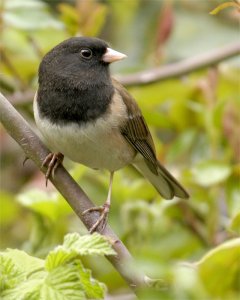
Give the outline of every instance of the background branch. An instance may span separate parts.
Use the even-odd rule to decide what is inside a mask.
[[[240,54],[240,42],[231,44],[218,49],[189,58],[183,60],[179,62],[174,63],[144,71],[133,74],[115,77],[124,85],[127,86],[142,85],[177,77],[182,76],[194,71],[207,67],[214,65],[224,60],[235,56]]]
[[[4,96],[0,92],[0,120],[7,131],[12,137],[23,149],[27,157],[31,158],[40,169],[44,159],[49,152],[48,150],[33,131],[28,124],[18,112],[14,108]],[[83,216],[82,213],[87,209],[94,206],[94,205],[77,183],[73,179],[63,166],[59,166],[56,172],[54,179],[50,179],[53,184],[56,188],[64,197],[77,215],[88,229],[95,223],[98,217],[98,213],[87,214]],[[108,256],[107,258],[121,275],[129,285],[133,289],[137,288],[146,284],[146,279],[147,277],[134,267],[134,261],[127,249],[108,225],[102,234],[109,237],[113,242],[113,249],[117,252],[117,256]],[[44,172],[47,170],[42,170],[40,171]]]

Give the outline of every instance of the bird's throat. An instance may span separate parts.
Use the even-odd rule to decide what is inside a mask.
[[[49,119],[51,122],[59,124],[70,123],[82,123],[96,120],[107,111],[108,106],[111,101],[114,91],[113,85],[110,83],[106,84],[97,83],[87,86],[85,85],[74,87],[69,84],[67,85],[40,85],[38,92],[37,102],[40,116]]]

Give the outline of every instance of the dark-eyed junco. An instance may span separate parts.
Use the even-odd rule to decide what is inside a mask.
[[[45,55],[39,67],[39,87],[34,102],[34,114],[36,123],[44,138],[46,143],[53,153],[47,156],[44,163],[48,168],[46,178],[52,175],[65,156],[76,162],[83,164],[94,169],[108,169],[111,175],[107,200],[103,206],[88,210],[83,213],[89,213],[96,210],[100,212],[100,217],[91,229],[91,233],[99,227],[104,228],[106,223],[111,201],[111,193],[113,176],[114,172],[130,164],[142,173],[152,184],[163,198],[171,199],[175,196],[182,198],[189,198],[188,194],[172,175],[157,160],[153,141],[147,125],[137,104],[133,98],[122,85],[110,76],[109,67],[110,63],[123,59],[127,56],[111,49],[105,41],[96,38],[82,37],[74,37],[62,42]]]

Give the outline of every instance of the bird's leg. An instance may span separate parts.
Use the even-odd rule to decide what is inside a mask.
[[[101,206],[99,207],[93,207],[88,209],[83,212],[83,216],[84,215],[88,213],[94,212],[96,211],[100,213],[100,215],[98,219],[95,223],[90,229],[89,232],[92,233],[101,225],[101,228],[98,230],[101,232],[104,230],[107,224],[109,209],[110,211],[111,201],[112,185],[114,172],[111,172],[110,175],[110,180],[108,194],[106,202]]]
[[[51,175],[54,178],[55,171],[59,165],[63,162],[64,156],[62,153],[58,152],[59,153],[49,153],[44,160],[42,164],[42,168],[45,167],[47,167],[47,171],[45,175],[46,181],[46,185],[47,187],[48,180]]]

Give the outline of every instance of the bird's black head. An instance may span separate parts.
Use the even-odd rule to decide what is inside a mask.
[[[91,83],[96,83],[96,80],[106,81],[109,76],[108,64],[112,62],[121,59],[126,56],[109,48],[106,42],[98,38],[80,37],[75,37],[64,41],[55,47],[49,52],[45,56],[42,61],[39,68],[39,84],[44,83],[45,80],[54,82],[54,79],[61,82],[63,80],[76,85],[88,85]]]
[[[109,63],[122,59],[125,55],[109,48],[107,43],[97,38],[75,37],[67,40],[54,47],[50,52],[46,54],[41,63],[39,69],[39,86],[37,99],[40,115],[47,118],[56,123],[77,122],[78,124],[96,119],[107,111],[108,106],[111,101],[114,89],[109,72]]]

